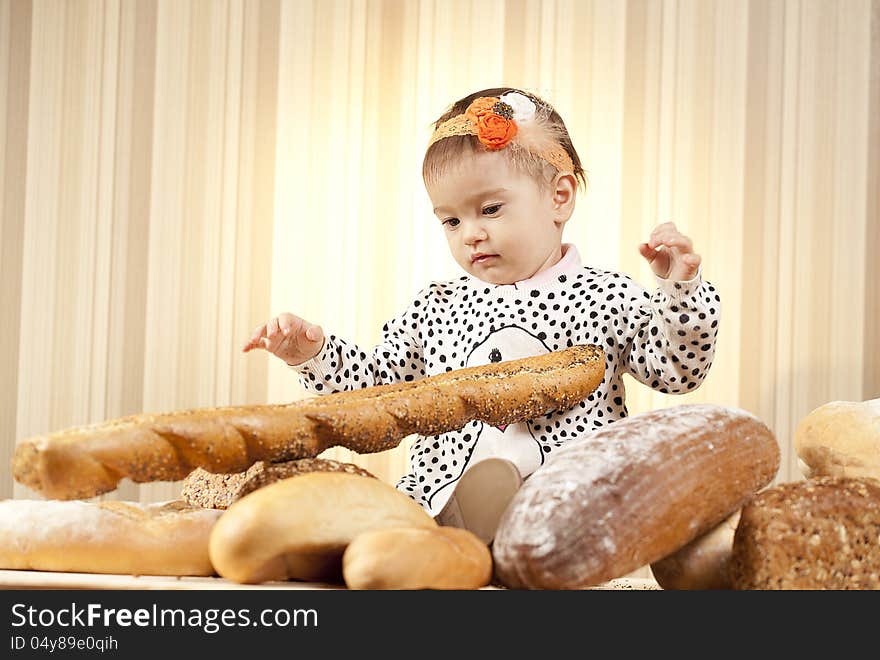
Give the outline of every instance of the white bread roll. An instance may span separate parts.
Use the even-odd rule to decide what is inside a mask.
[[[880,479],[880,398],[863,402],[833,401],[816,408],[802,419],[795,430],[794,446],[799,458],[800,467],[806,478],[826,476],[839,477],[868,477]]]
[[[343,554],[343,572],[346,585],[351,589],[379,589],[392,590],[415,589],[477,589],[488,584],[492,575],[492,559],[488,546],[470,531],[456,527],[414,528],[409,527],[368,531],[356,536]]]
[[[342,581],[342,555],[353,538],[366,531],[394,527],[414,527],[435,528],[438,524],[416,502],[395,488],[375,478],[340,472],[315,472],[289,478],[258,489],[232,504],[217,523],[210,536],[209,549],[211,561],[221,576],[239,583],[257,583],[274,580]]]
[[[741,511],[737,511],[716,527],[693,541],[674,553],[649,566],[658,584],[665,590],[719,590],[732,588],[732,579],[730,573],[730,565],[734,536]]]
[[[208,541],[211,529],[222,512],[194,507],[179,501],[151,504],[114,501],[103,502],[22,500],[0,500],[0,568],[51,571],[143,575],[208,576],[216,574],[208,557]]]

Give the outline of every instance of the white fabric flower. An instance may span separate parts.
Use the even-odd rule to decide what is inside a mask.
[[[513,119],[517,124],[529,121],[534,118],[537,108],[533,101],[521,93],[515,92],[509,92],[498,99],[509,105],[513,110]]]

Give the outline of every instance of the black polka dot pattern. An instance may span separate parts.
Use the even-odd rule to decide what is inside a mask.
[[[628,415],[622,377],[625,372],[657,391],[673,394],[687,393],[700,385],[712,364],[720,316],[720,298],[713,286],[698,277],[688,282],[659,281],[653,296],[624,274],[577,265],[535,286],[493,285],[466,276],[449,282],[435,282],[420,292],[405,312],[384,326],[382,343],[368,351],[330,334],[320,355],[297,368],[305,387],[320,394],[353,390],[374,385],[410,381],[465,367],[471,352],[493,335],[508,336],[512,327],[544,350],[559,350],[578,344],[599,344],[606,353],[606,375],[599,388],[570,410],[555,412],[525,423],[541,451],[543,460],[565,442]],[[458,431],[415,439],[410,456],[411,469],[397,485],[435,516],[442,507],[475,447],[484,424],[474,421]],[[508,351],[502,345],[486,352],[485,363],[498,361]]]

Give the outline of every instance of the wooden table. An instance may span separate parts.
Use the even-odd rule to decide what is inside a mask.
[[[119,590],[234,590],[238,589],[255,590],[340,590],[346,587],[333,584],[291,581],[266,583],[255,585],[241,585],[219,577],[187,577],[141,576],[13,570],[0,570],[0,589],[96,589]],[[631,578],[620,578],[591,588],[599,590],[660,590],[659,586],[653,579]]]

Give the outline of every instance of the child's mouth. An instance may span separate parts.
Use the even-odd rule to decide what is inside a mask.
[[[490,260],[495,258],[499,255],[480,255],[472,257],[472,264],[485,264]]]

